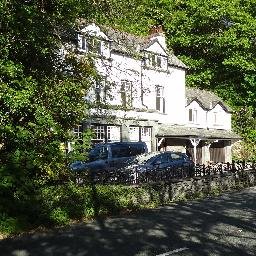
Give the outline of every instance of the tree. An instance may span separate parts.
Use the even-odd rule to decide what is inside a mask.
[[[92,63],[89,59],[75,57],[75,49],[68,47],[75,39],[75,23],[77,10],[73,6],[73,1],[25,1],[22,5],[19,1],[11,0],[0,3],[0,104],[0,223],[2,218],[1,212],[10,216],[22,214],[23,210],[30,219],[32,214],[29,210],[33,204],[39,187],[43,182],[62,177],[66,172],[66,154],[61,145],[72,138],[70,131],[75,124],[80,123],[85,116],[87,107],[83,97],[90,86],[90,77],[96,75]]]

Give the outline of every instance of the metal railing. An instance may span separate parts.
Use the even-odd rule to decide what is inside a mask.
[[[247,171],[256,171],[256,163],[252,162],[248,163],[242,162],[234,162],[230,163],[219,163],[207,165],[197,165],[193,167],[186,167],[168,168],[160,169],[162,168],[146,169],[137,168],[129,169],[125,168],[119,169],[110,169],[94,171],[85,171],[78,173],[73,176],[78,184],[87,184],[91,183],[100,184],[141,184],[146,183],[169,182],[173,182],[182,180],[190,178],[201,177],[213,175],[228,175],[233,173],[237,173]]]

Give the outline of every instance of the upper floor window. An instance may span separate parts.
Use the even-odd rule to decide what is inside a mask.
[[[220,112],[217,111],[213,113],[213,125],[218,126],[219,126],[223,125],[224,121],[223,120],[223,114]]]
[[[123,80],[121,82],[120,94],[121,92],[121,98],[122,106],[126,108],[132,107],[132,83],[131,81]]]
[[[101,54],[101,42],[98,38],[92,37],[90,38],[88,38],[87,41],[87,51],[90,53],[94,53]]]
[[[104,77],[100,80],[95,82],[95,98],[97,103],[102,103],[106,102],[107,94],[107,82],[105,77]]]
[[[81,41],[81,46],[82,50],[86,51],[86,40],[84,36],[82,36]]]
[[[148,62],[149,66],[154,67],[156,67],[161,68],[162,66],[162,60],[161,56],[157,55],[158,54],[149,53],[148,56]]]
[[[216,125],[218,122],[218,118],[217,120],[218,117],[217,112],[212,113],[214,114],[214,124]]]
[[[161,111],[159,112],[165,113],[165,103],[164,92],[163,94],[164,89],[163,86],[156,86],[156,110]]]
[[[193,123],[197,123],[197,110],[195,109],[189,109],[189,122]]]
[[[83,35],[80,35],[80,46],[81,50],[88,52],[88,53],[101,54],[101,40],[95,37],[87,37]]]

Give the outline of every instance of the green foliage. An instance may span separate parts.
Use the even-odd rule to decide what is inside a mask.
[[[85,118],[87,106],[84,99],[86,93],[91,84],[91,77],[96,75],[92,62],[86,58],[76,58],[73,49],[66,48],[66,55],[61,55],[60,49],[73,42],[75,34],[75,23],[80,6],[72,5],[77,1],[64,1],[60,0],[46,1],[26,1],[22,4],[17,0],[5,1],[0,2],[0,136],[0,211],[5,213],[3,221],[11,232],[15,229],[17,219],[25,223],[36,223],[43,220],[42,197],[41,189],[45,184],[68,177],[66,153],[62,146],[68,141],[72,139],[71,128]],[[56,207],[50,210],[47,215],[49,220],[59,224],[63,223],[69,218],[64,209]],[[89,135],[85,138],[89,140]]]
[[[152,203],[142,198],[145,193],[145,188],[135,188],[119,185],[111,185],[107,186],[101,185],[93,185],[79,186],[73,182],[69,182],[61,185],[39,185],[35,182],[29,182],[31,183],[19,188],[19,191],[16,191],[12,202],[8,201],[2,202],[1,207],[9,211],[4,214],[0,215],[0,233],[14,233],[21,230],[35,228],[39,226],[56,226],[68,224],[70,221],[79,220],[117,214],[123,211],[134,210],[140,208],[150,207]]]
[[[0,215],[0,234],[10,234],[15,232],[19,230],[20,229],[19,224],[17,219],[15,218],[10,217],[3,213],[1,214]]]
[[[247,174],[240,173],[238,178],[236,178],[235,183],[230,183],[228,187],[220,180],[219,184],[215,185],[214,187],[200,186],[193,192],[191,187],[183,186],[180,187],[175,184],[168,184],[164,183],[154,184],[147,184],[137,187],[118,185],[99,185],[91,184],[80,186],[73,182],[68,182],[61,185],[42,185],[32,182],[19,188],[21,189],[14,194],[15,201],[12,202],[12,208],[5,207],[2,203],[0,207],[11,210],[0,215],[0,232],[7,234],[18,232],[22,230],[31,229],[40,226],[57,226],[69,224],[72,221],[79,221],[99,217],[112,215],[132,211],[139,209],[153,208],[173,202],[191,200],[203,198],[207,196],[215,196],[220,194],[225,191],[240,189],[249,186]]]
[[[50,216],[49,216],[52,223],[56,225],[63,225],[68,223],[69,221],[69,217],[66,211],[65,210],[58,207],[59,208],[53,209],[53,210],[50,214]]]
[[[88,129],[84,131],[80,139],[74,136],[72,139],[72,150],[68,155],[68,161],[72,163],[73,162],[77,160],[80,161],[84,161],[88,159],[88,154],[89,150],[92,146],[91,142],[91,138],[95,135],[94,134],[93,130],[89,129]]]
[[[89,186],[79,187],[71,182],[61,186],[49,186],[49,182],[70,177],[65,165],[69,161],[62,146],[67,142],[74,139],[69,130],[86,117],[87,106],[83,98],[91,84],[92,78],[98,78],[90,58],[77,59],[73,51],[68,48],[64,59],[60,54],[60,48],[69,43],[74,42],[77,17],[106,24],[131,32],[145,35],[152,25],[162,24],[165,30],[168,44],[189,68],[187,79],[187,85],[213,90],[226,100],[235,109],[234,125],[246,141],[247,156],[255,157],[256,153],[255,144],[255,102],[256,94],[255,58],[256,4],[255,0],[234,1],[214,0],[205,1],[201,0],[160,0],[127,1],[119,0],[90,1],[70,0],[32,1],[2,0],[0,4],[0,213],[0,229],[8,233],[14,232],[23,224],[39,225],[43,223],[65,224],[71,219],[79,219],[118,212],[122,209],[155,206],[162,200],[156,191],[151,190],[153,200],[149,203],[143,202],[145,188],[135,189],[119,186]],[[75,151],[68,157],[82,160],[86,158],[86,153],[92,133],[88,131],[84,135],[82,143],[75,141]]]
[[[64,186],[49,186],[41,190],[41,202],[43,213],[43,218],[47,220],[50,213],[50,221],[52,218],[52,212],[59,212],[59,211],[63,212],[72,219],[76,219],[89,218],[101,215],[107,215],[114,214],[119,212],[123,209],[133,209],[138,207],[133,201],[132,195],[137,192],[131,188],[124,186],[105,186],[101,185],[93,186],[95,185],[82,186],[80,187],[75,184],[71,182]]]

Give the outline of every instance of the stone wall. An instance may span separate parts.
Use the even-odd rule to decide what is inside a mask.
[[[143,185],[137,186],[143,188],[144,194],[140,199],[134,198],[135,201],[139,204],[142,198],[144,202],[159,202],[162,204],[166,204],[175,201],[186,200],[200,198],[217,195],[227,191],[233,191],[252,186],[256,186],[256,170],[251,170],[249,171],[241,171],[236,173],[232,173],[219,175],[215,175],[200,177],[191,178],[183,180],[178,180],[166,183],[164,182],[154,183]]]

